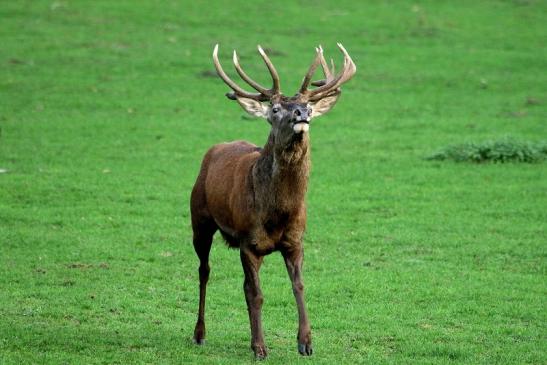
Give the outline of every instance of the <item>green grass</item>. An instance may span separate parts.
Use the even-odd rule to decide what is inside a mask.
[[[260,2],[232,1],[228,3],[103,1],[4,1],[0,6],[0,170],[0,219],[0,364],[184,363],[229,364],[252,362],[239,256],[217,238],[213,246],[207,312],[207,345],[199,348],[190,343],[197,309],[197,261],[191,243],[189,196],[204,151],[215,143],[242,138],[263,145],[269,132],[267,122],[248,119],[234,102],[225,99],[226,85],[210,75],[212,46],[219,41],[222,60],[228,70],[231,50],[237,47],[244,69],[264,83],[268,75],[255,49],[257,43],[277,51],[272,57],[287,94],[294,92],[313,57],[313,47],[320,43],[340,63],[335,44],[341,40],[359,67],[334,110],[311,125],[313,164],[308,200],[309,217],[306,238],[305,282],[315,350],[311,359],[296,354],[296,307],[280,255],[268,256],[261,272],[265,302],[262,315],[270,355],[266,363],[531,364],[547,363],[546,266],[547,164],[467,164],[423,160],[441,146],[513,136],[518,140],[545,141],[547,112],[547,7],[544,1],[361,1]]]

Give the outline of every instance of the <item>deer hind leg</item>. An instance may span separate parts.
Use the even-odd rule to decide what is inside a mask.
[[[261,319],[261,310],[263,302],[263,295],[260,287],[259,274],[259,270],[263,260],[263,256],[258,256],[247,249],[242,247],[240,251],[241,260],[244,272],[244,289],[251,329],[251,347],[255,355],[255,359],[264,359],[267,355],[267,350],[264,341]]]
[[[198,272],[199,272],[199,303],[198,316],[194,332],[194,342],[199,345],[204,344],[205,338],[205,323],[204,316],[205,308],[206,288],[209,276],[210,269],[209,264],[209,257],[210,249],[212,244],[213,236],[217,228],[214,222],[206,222],[208,223],[194,224],[193,227],[193,243],[195,251],[200,261]]]
[[[301,247],[292,250],[282,252],[285,262],[288,274],[292,284],[293,291],[296,301],[298,311],[299,325],[297,338],[298,346],[298,350],[301,355],[307,356],[312,355],[313,349],[312,350],[311,330],[305,305],[304,294],[304,287],[302,277],[303,251]]]

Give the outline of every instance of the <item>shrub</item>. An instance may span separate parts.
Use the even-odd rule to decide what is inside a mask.
[[[524,141],[519,141],[512,138],[505,138],[497,141],[485,141],[481,143],[468,142],[461,144],[448,146],[428,157],[425,159],[432,160],[453,160],[457,162],[473,162],[477,163],[492,162],[496,163],[515,162],[523,162],[530,163],[542,161],[547,158],[547,141],[536,142]]]

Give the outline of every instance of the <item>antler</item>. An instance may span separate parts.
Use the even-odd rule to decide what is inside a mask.
[[[299,93],[304,96],[310,101],[316,101],[328,96],[335,94],[340,93],[340,86],[352,78],[356,71],[356,67],[353,61],[341,43],[337,43],[338,48],[340,49],[344,56],[344,64],[342,69],[338,75],[334,77],[334,64],[331,59],[332,69],[329,70],[323,55],[323,50],[320,45],[316,50],[316,57],[303,80]],[[312,76],[319,64],[321,64],[326,79],[311,83],[318,88],[313,89],[307,89]]]
[[[263,59],[269,71],[272,78],[273,84],[272,88],[268,89],[262,86],[253,80],[244,72],[239,63],[239,60],[235,49],[233,55],[233,60],[236,70],[240,77],[252,87],[260,93],[250,93],[244,90],[228,77],[222,68],[218,59],[218,44],[216,44],[213,53],[213,61],[218,74],[223,80],[233,91],[232,93],[228,93],[227,95],[230,99],[234,99],[238,96],[253,99],[259,101],[266,101],[271,99],[275,95],[280,94],[280,86],[279,77],[277,72],[271,61],[259,44],[258,48],[259,52]]]

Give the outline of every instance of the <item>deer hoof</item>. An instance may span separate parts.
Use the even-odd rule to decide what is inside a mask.
[[[205,339],[203,338],[193,338],[193,343],[200,346],[205,344]]]
[[[256,361],[257,360],[264,360],[267,356],[267,352],[265,346],[261,345],[263,346],[258,345],[260,346],[253,346],[253,349]]]
[[[301,355],[306,356],[311,356],[313,352],[313,348],[312,348],[311,344],[298,343],[298,350]]]
[[[199,345],[204,345],[205,343],[205,330],[203,326],[204,325],[197,325],[195,330],[194,333],[193,340],[194,344]]]

